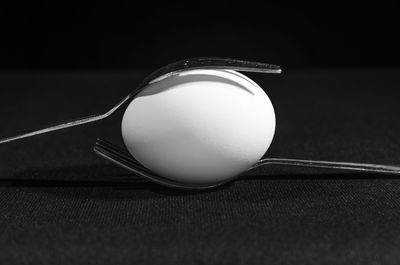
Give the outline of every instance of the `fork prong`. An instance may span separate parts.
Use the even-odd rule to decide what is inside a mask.
[[[230,58],[208,57],[200,57],[198,58],[193,58],[185,60],[182,69],[192,68],[209,67],[235,70],[244,71],[264,73],[281,73],[281,68],[276,65],[257,62],[244,60],[234,59]]]
[[[125,159],[123,156],[119,156],[108,150],[101,147],[96,146],[94,149],[95,153],[96,153],[105,158],[133,172],[141,175],[146,173],[147,175],[147,172],[145,172],[139,167],[135,164],[131,163],[132,162],[128,160],[130,159]]]
[[[131,156],[131,155],[120,148],[119,148],[114,145],[110,144],[107,142],[100,139],[97,140],[95,144],[94,151],[99,154],[108,159],[120,164],[123,163],[133,168],[137,170],[139,170],[147,174],[151,173],[150,172],[147,168],[142,165]],[[123,166],[126,167],[125,165]]]
[[[198,69],[216,69],[233,70],[247,72],[265,73],[280,74],[282,71],[280,67],[276,65],[257,62],[242,60],[228,58],[210,57],[200,57],[196,58],[191,58],[175,62],[158,69],[145,78],[141,84],[137,89],[138,92],[144,86],[156,79],[171,75],[175,73],[187,70]]]
[[[109,149],[113,150],[128,157],[132,160],[138,163],[140,163],[135,159],[134,159],[130,153],[124,149],[117,146],[107,141],[100,138],[99,137],[96,141],[95,146],[100,146],[105,147]]]
[[[137,164],[133,163],[129,157],[127,158],[125,155],[116,153],[110,150],[108,147],[96,145],[93,150],[98,154],[104,158],[113,162],[124,168],[137,174],[148,179],[160,184],[166,185],[171,187],[180,188],[179,184],[177,184],[173,182],[166,179],[160,180],[163,177],[157,177],[152,173],[148,170],[144,170],[140,167],[137,166]]]
[[[197,185],[183,184],[169,179],[158,175],[150,170],[141,165],[136,163],[132,156],[126,156],[122,150],[118,147],[103,140],[97,141],[94,147],[94,151],[101,156],[115,163],[124,168],[152,181],[156,183],[175,188],[186,189],[203,189],[212,188],[221,185],[222,183],[213,184],[209,185]]]

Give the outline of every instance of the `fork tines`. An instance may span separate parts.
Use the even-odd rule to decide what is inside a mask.
[[[101,139],[97,139],[94,147],[94,151],[105,158],[114,162],[134,172],[141,171],[141,173],[150,173],[149,170],[142,165],[136,160],[125,150],[117,146],[106,141]]]

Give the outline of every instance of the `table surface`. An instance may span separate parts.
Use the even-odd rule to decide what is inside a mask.
[[[352,173],[348,172],[284,167],[271,167],[259,169],[220,189],[200,192],[170,190],[134,176],[129,180],[130,173],[95,155],[92,148],[97,136],[121,144],[120,125],[123,109],[105,121],[0,145],[0,264],[291,264],[397,264],[400,259],[400,181],[396,176]],[[400,69],[288,70],[280,75],[249,75],[264,88],[274,104],[277,118],[277,126],[275,138],[266,156],[275,157],[400,164],[400,129],[398,91],[400,84]],[[62,72],[42,71],[38,72],[0,72],[1,97],[0,136],[8,136],[55,122],[105,111],[125,96],[147,73],[139,71]]]

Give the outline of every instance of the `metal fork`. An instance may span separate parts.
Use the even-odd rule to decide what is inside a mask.
[[[206,189],[215,188],[233,180],[240,176],[235,176],[232,178],[224,181],[204,184],[197,184],[173,181],[153,172],[142,165],[127,151],[111,143],[101,139],[97,139],[94,147],[94,151],[101,156],[117,164],[122,167],[131,171],[149,180],[165,186],[181,189]],[[261,166],[273,165],[296,166],[302,167],[321,168],[346,170],[369,173],[392,174],[400,174],[400,167],[394,166],[359,163],[341,162],[321,161],[295,159],[273,158],[264,158],[248,169],[246,172],[250,171]]]
[[[227,58],[207,57],[200,57],[198,58],[192,58],[179,61],[169,64],[158,69],[143,79],[143,81],[128,95],[109,110],[102,114],[92,115],[76,119],[69,121],[65,121],[51,126],[47,126],[44,128],[6,138],[0,139],[0,144],[9,142],[29,137],[54,131],[67,128],[85,124],[101,120],[107,118],[123,105],[123,104],[143,90],[147,84],[159,81],[172,75],[186,70],[203,69],[218,69],[233,70],[245,72],[268,73],[272,73],[277,74],[281,73],[280,67],[275,65],[241,60]]]

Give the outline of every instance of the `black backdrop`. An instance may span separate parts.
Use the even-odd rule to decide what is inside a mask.
[[[18,1],[0,5],[0,136],[4,137],[57,122],[95,113],[102,113],[128,94],[149,70],[182,58],[207,55],[233,57],[279,64],[284,70],[282,75],[249,75],[267,91],[276,111],[277,123],[276,134],[266,156],[399,165],[400,131],[398,95],[400,75],[399,67],[397,9],[382,2],[355,4],[323,1],[319,4],[278,2],[259,4],[248,1],[233,3],[228,1],[173,3],[100,1],[68,3],[53,1]],[[95,155],[92,150],[96,138],[101,137],[123,146],[120,131],[121,108],[115,115],[98,123],[0,145],[0,264],[328,264],[400,264],[400,179],[396,176],[276,167],[265,167],[219,189],[201,192],[171,190],[141,179]]]
[[[188,57],[203,56],[224,56],[263,61],[289,67],[396,67],[399,63],[397,35],[398,29],[395,6],[390,6],[382,2],[356,4],[349,1],[342,3],[338,2],[302,3],[296,4],[280,1],[258,3],[249,1],[190,1],[179,3],[166,1],[159,3],[152,1],[97,1],[93,3],[84,2],[42,1],[14,1],[0,8],[1,18],[0,68],[5,69],[62,69],[81,68],[85,69],[154,68],[169,62]]]

